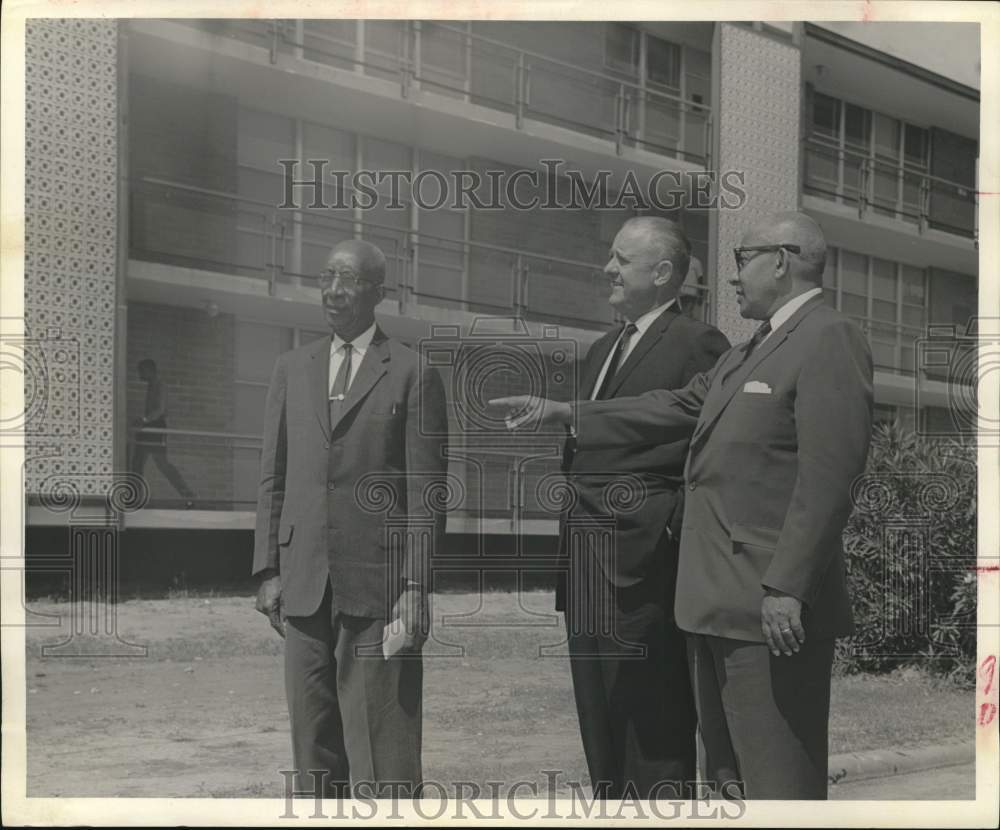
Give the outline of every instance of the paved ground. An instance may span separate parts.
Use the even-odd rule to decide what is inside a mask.
[[[975,800],[975,764],[969,764],[919,772],[910,773],[884,778],[836,785],[830,788],[830,800]]]

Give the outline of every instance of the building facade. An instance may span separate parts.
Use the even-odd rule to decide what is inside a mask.
[[[29,526],[66,522],[48,497],[67,476],[98,513],[110,482],[127,470],[145,394],[136,366],[153,359],[169,393],[168,455],[195,494],[193,506],[148,462],[149,501],[123,517],[125,527],[251,530],[265,392],[275,357],[325,333],[315,280],[333,243],[356,236],[379,244],[389,260],[386,297],[377,312],[389,335],[442,355],[455,429],[451,465],[466,487],[448,522],[450,534],[546,536],[555,532],[558,503],[546,490],[558,465],[557,449],[543,437],[514,444],[484,416],[483,400],[510,390],[574,396],[574,358],[614,323],[601,270],[620,223],[639,211],[678,220],[692,239],[695,261],[684,289],[686,311],[718,325],[736,343],[754,326],[740,318],[729,282],[736,272],[731,250],[745,229],[765,211],[803,209],[820,223],[832,248],[823,285],[827,301],[858,321],[870,338],[875,359],[877,416],[915,426],[948,425],[952,398],[946,366],[922,365],[920,341],[932,326],[964,331],[977,312],[978,83],[899,57],[896,27],[952,24],[870,24],[862,39],[846,24],[627,23],[137,19],[129,21],[30,21],[27,30],[26,330],[43,342],[47,392],[30,437],[26,475]],[[603,181],[610,204],[547,209],[544,198]],[[647,195],[652,182],[683,182],[680,201],[638,206],[621,196],[632,180]],[[738,170],[746,200],[736,209],[719,209],[720,176]],[[459,203],[427,204],[455,181],[478,183]],[[490,209],[490,184],[520,176],[501,210]],[[976,26],[953,33],[966,62],[979,48]],[[379,182],[362,171],[400,172]]]

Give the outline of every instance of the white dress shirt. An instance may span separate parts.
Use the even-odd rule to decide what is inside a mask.
[[[377,326],[373,323],[369,328],[351,341],[352,350],[351,361],[351,371],[345,391],[349,390],[367,350],[370,346]],[[345,341],[335,334],[331,342],[328,375],[328,396],[332,393],[334,381],[344,359],[344,352],[343,348]]]
[[[822,294],[822,288],[818,287],[800,294],[783,304],[770,318],[771,330],[765,338],[759,342],[763,343],[785,322],[803,305],[810,299],[814,297]]]
[[[633,322],[637,329],[626,344],[618,363],[618,370],[622,367],[637,343],[659,315],[676,303],[676,297],[654,308],[642,315]],[[613,345],[606,358],[590,394],[590,399],[594,399],[597,393],[601,388],[615,350]]]

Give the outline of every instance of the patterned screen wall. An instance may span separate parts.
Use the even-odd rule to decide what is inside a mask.
[[[103,20],[28,19],[26,30],[25,288],[26,381],[25,402],[27,412],[26,485],[29,494],[50,493],[69,486],[82,495],[103,495],[109,486],[113,462],[114,358],[117,228],[117,23]]]
[[[719,59],[718,162],[719,171],[741,170],[745,172],[746,203],[742,210],[719,210],[718,215],[718,254],[715,271],[717,282],[717,325],[734,343],[746,340],[759,323],[740,317],[733,289],[727,282],[736,275],[732,248],[738,245],[742,234],[758,220],[769,212],[797,209],[799,197],[800,52],[796,45],[736,24],[721,23]]]

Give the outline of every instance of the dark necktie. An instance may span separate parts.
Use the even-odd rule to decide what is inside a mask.
[[[753,352],[768,335],[771,331],[771,327],[770,320],[766,320],[759,326],[745,346],[743,348],[743,356],[739,363],[727,372],[722,381],[723,383],[745,363]]]
[[[330,392],[329,407],[331,428],[336,425],[339,420],[350,382],[352,358],[352,343],[344,343],[343,348],[344,355]]]
[[[606,398],[610,388],[611,383],[618,369],[624,352],[632,335],[638,330],[634,323],[629,322],[624,327],[617,341],[608,367],[595,399],[602,400]]]

